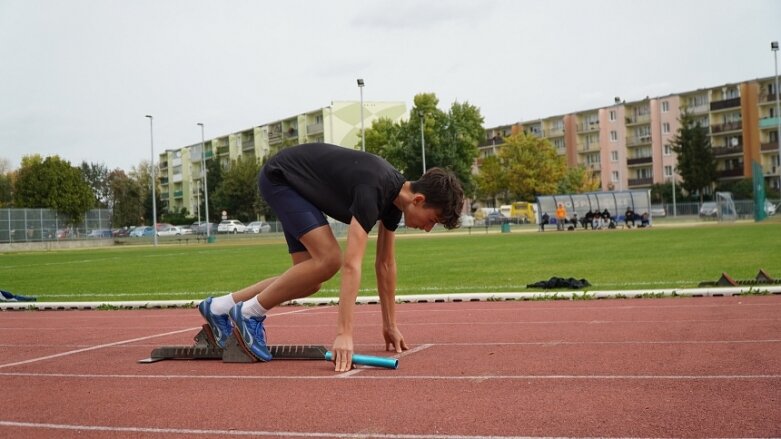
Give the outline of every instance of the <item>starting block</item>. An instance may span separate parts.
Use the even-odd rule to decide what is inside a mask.
[[[204,324],[194,338],[195,344],[191,346],[164,346],[153,349],[149,358],[137,361],[141,363],[153,363],[165,360],[221,360],[227,363],[248,363],[259,362],[257,358],[245,352],[233,334],[229,336],[224,349],[217,345],[213,334],[208,324]],[[326,360],[327,349],[320,345],[271,345],[269,350],[274,359],[305,360]]]

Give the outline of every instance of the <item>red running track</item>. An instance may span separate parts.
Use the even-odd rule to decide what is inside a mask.
[[[476,302],[397,305],[397,319],[412,349],[401,356],[398,370],[363,368],[336,375],[330,363],[317,361],[274,361],[263,364],[228,364],[217,361],[169,361],[151,364],[136,363],[158,345],[189,345],[202,322],[196,310],[76,311],[0,312],[0,437],[63,438],[136,438],[233,437],[453,439],[458,438],[532,437],[781,437],[781,296],[738,297],[524,302]],[[336,315],[336,307],[286,307],[276,309],[266,323],[272,344],[332,344]],[[356,307],[356,350],[364,354],[386,355],[381,339],[379,305],[364,305]]]

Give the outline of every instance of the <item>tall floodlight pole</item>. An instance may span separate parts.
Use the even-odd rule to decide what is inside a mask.
[[[210,235],[209,210],[208,195],[207,170],[205,163],[205,158],[206,154],[205,150],[204,123],[197,123],[197,125],[201,127],[201,135],[202,139],[201,150],[201,159],[203,179],[204,184],[205,202],[205,215],[207,242]]]
[[[359,88],[360,92],[360,109],[361,129],[361,133],[362,151],[365,151],[365,142],[364,119],[364,112],[363,95],[364,79],[357,79],[357,84]]]
[[[779,48],[779,42],[774,40],[771,44],[771,49],[774,53],[775,73],[775,98],[776,106],[775,115],[777,123],[778,161],[777,170],[779,177],[779,184],[778,188],[781,192],[781,106],[779,98],[781,92],[779,89],[778,60],[777,56]]]
[[[418,111],[418,113],[420,120],[421,137],[422,153],[422,164],[423,174],[427,173],[426,172],[426,165],[425,148],[424,125],[424,114],[422,111]]]
[[[156,191],[155,168],[154,154],[153,131],[153,116],[149,115],[144,116],[150,119],[150,134],[151,156],[150,168],[151,178],[152,196],[153,214],[152,212],[153,220],[153,234],[154,246],[158,245],[157,227],[156,216]]]
[[[197,183],[197,193],[196,191],[197,199],[197,215],[198,223],[199,225],[201,221],[200,206],[200,180],[198,180]]]

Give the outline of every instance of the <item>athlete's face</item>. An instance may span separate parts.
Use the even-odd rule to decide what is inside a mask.
[[[405,226],[423,230],[429,232],[439,221],[440,210],[430,207],[425,207],[425,197],[420,194],[416,194],[412,203],[404,210]]]

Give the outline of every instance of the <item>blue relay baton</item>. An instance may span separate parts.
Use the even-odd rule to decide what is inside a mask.
[[[364,355],[356,354],[352,354],[352,360],[353,364],[387,368],[392,369],[397,369],[398,365],[398,359],[394,358]],[[331,351],[327,351],[324,358],[328,361],[333,361],[333,355]]]

